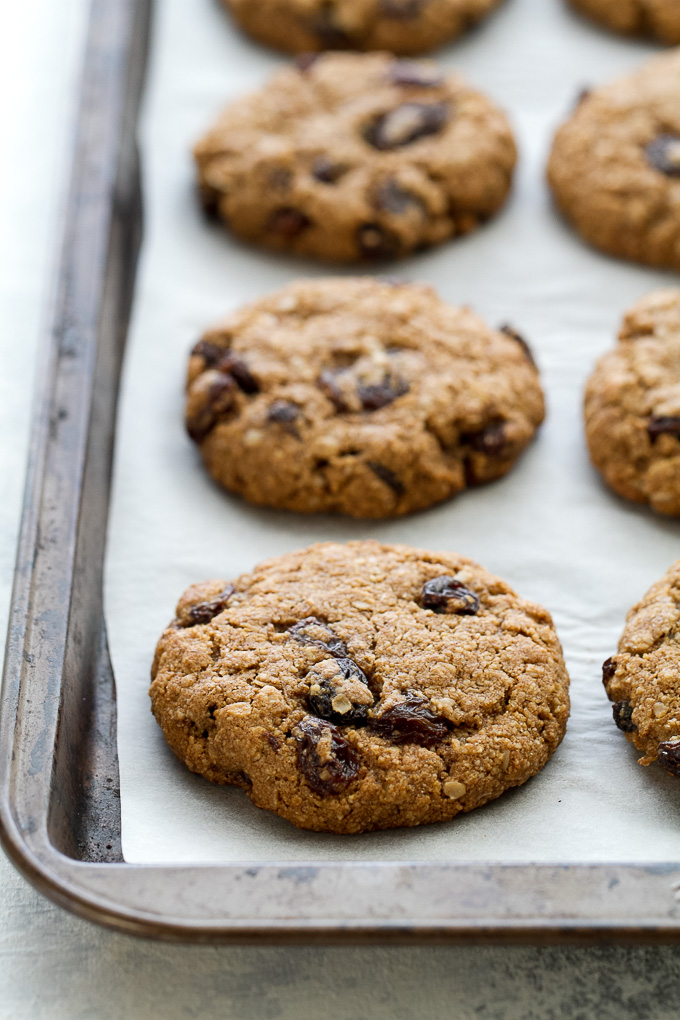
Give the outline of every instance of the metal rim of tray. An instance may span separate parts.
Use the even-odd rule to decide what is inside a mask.
[[[102,580],[118,387],[141,235],[141,197],[135,131],[146,61],[151,0],[92,0],[63,248],[51,324],[42,354],[42,379],[35,412],[0,709],[0,838],[12,861],[41,892],[78,915],[125,932],[178,941],[482,942],[680,942],[680,862],[663,865],[567,865],[399,863],[394,862],[170,866],[125,864],[121,853],[115,691],[107,648],[102,603]]]

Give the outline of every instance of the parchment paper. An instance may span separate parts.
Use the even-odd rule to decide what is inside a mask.
[[[503,214],[474,236],[400,263],[395,270],[405,278],[429,281],[449,302],[470,304],[493,324],[510,321],[530,340],[541,369],[550,408],[539,438],[508,478],[428,512],[398,522],[366,523],[257,510],[222,492],[209,480],[183,430],[183,380],[188,350],[203,330],[238,305],[302,276],[338,271],[249,249],[204,222],[196,204],[190,146],[227,101],[260,84],[282,60],[241,37],[215,0],[159,0],[141,134],[145,182],[146,232],[121,402],[106,582],[107,619],[117,687],[124,855],[131,862],[412,859],[522,861],[636,861],[677,859],[680,785],[657,768],[639,768],[636,754],[613,725],[600,680],[600,663],[614,651],[626,611],[679,554],[680,525],[625,503],[605,490],[588,461],[582,429],[582,387],[596,357],[611,346],[623,310],[646,290],[674,282],[670,276],[619,263],[588,250],[553,214],[542,170],[553,130],[582,88],[636,66],[653,48],[607,36],[568,13],[559,0],[513,0],[473,35],[439,54],[444,65],[456,66],[509,110],[522,153],[514,196]],[[150,713],[147,691],[153,648],[183,589],[198,579],[235,576],[265,558],[318,540],[370,537],[468,554],[552,611],[571,673],[573,710],[566,739],[546,769],[522,788],[449,824],[351,837],[310,834],[253,807],[241,790],[219,788],[190,773],[173,757]]]

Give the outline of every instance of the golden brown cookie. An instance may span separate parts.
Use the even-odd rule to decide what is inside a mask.
[[[585,400],[586,434],[592,461],[612,488],[625,498],[648,503],[658,512],[680,516],[680,291],[668,289],[654,292],[639,300],[625,316],[617,347],[601,358],[587,384]]]
[[[368,542],[318,545],[268,561],[232,583],[215,581],[191,587],[179,601],[176,618],[160,638],[153,667],[152,708],[171,748],[189,768],[215,782],[241,786],[254,803],[306,829],[346,833],[443,821],[476,807],[525,782],[545,765],[564,735],[569,708],[567,672],[549,613],[515,594],[509,586],[466,558]]]
[[[680,4],[675,0],[570,0],[573,7],[603,25],[623,34],[648,37],[670,44],[680,44]]]
[[[186,423],[210,473],[221,485],[254,503],[306,513],[327,512],[362,517],[392,517],[428,507],[463,490],[466,486],[499,478],[510,470],[544,418],[544,405],[539,376],[526,343],[511,329],[493,330],[471,311],[446,305],[429,286],[382,281],[366,277],[299,281],[234,313],[222,326],[208,332],[194,348],[189,365]]]
[[[573,115],[557,132],[548,166],[548,177],[560,210],[588,242],[610,254],[659,267],[680,269],[680,49],[650,60],[634,73],[584,95]]]
[[[243,28],[257,40],[276,49],[292,53],[333,49],[384,50],[400,54],[424,53],[462,34],[499,6],[502,0],[223,0],[224,4]]]
[[[270,248],[340,262],[393,258],[471,231],[499,210],[507,198],[517,157],[513,137],[505,116],[491,101],[469,87],[458,75],[444,72],[431,63],[400,61],[387,54],[334,53],[306,59],[275,74],[262,89],[233,103],[195,148],[201,194],[206,210],[222,220],[240,238]]]
[[[613,703],[614,722],[643,755],[639,762],[646,766],[656,761],[671,774],[680,778],[680,621],[680,561],[676,561],[660,581],[652,586],[641,601],[630,610],[616,654],[603,664],[603,680],[608,697]]]

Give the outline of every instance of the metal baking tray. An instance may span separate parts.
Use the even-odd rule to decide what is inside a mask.
[[[482,942],[680,942],[680,861],[645,865],[568,865],[400,863],[395,862],[165,866],[126,864],[121,853],[121,822],[116,741],[116,698],[102,605],[102,581],[118,389],[142,230],[142,205],[135,128],[147,54],[152,0],[92,0],[62,254],[50,326],[41,355],[42,376],[35,413],[0,710],[0,838],[13,862],[40,891],[76,914],[124,932],[177,941]]]

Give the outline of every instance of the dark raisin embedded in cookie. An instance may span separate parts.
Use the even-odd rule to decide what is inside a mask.
[[[328,652],[336,658],[348,658],[348,652],[346,644],[333,630],[329,625],[315,617],[308,617],[287,628],[289,634],[298,642],[303,645],[313,645]]]
[[[215,369],[209,369],[194,382],[187,402],[186,415],[186,425],[189,436],[196,442],[202,442],[222,416],[234,410],[236,385],[232,377]]]
[[[267,421],[273,424],[277,424],[296,438],[301,438],[296,424],[301,415],[301,411],[298,406],[288,401],[282,400],[278,400],[271,405],[267,413]]]
[[[507,445],[506,422],[493,422],[477,432],[464,434],[462,438],[469,446],[474,451],[492,456],[496,456],[503,453]]]
[[[320,719],[306,717],[298,725],[293,733],[297,746],[298,762],[306,780],[316,793],[326,796],[341,793],[356,777],[360,768],[358,756],[340,730],[333,723]]]
[[[645,148],[647,159],[652,167],[668,176],[675,177],[680,176],[680,137],[668,134],[662,134],[653,139]]]
[[[324,155],[316,157],[312,165],[312,176],[317,180],[326,184],[335,184],[347,171],[347,165],[333,160]]]
[[[373,704],[373,696],[369,688],[367,678],[359,666],[350,658],[336,658],[323,661],[313,668],[305,679],[309,683],[308,706],[314,714],[338,725],[347,726],[365,726],[368,721],[368,710]]]
[[[659,744],[657,751],[657,759],[662,767],[673,776],[680,777],[680,737],[676,737]]]
[[[522,335],[509,324],[504,324],[498,328],[500,331],[514,340],[520,345],[530,363],[535,367],[536,363],[531,349],[529,345]]]
[[[448,121],[450,113],[449,103],[429,103],[407,102],[381,115],[369,124],[364,133],[365,139],[375,148],[381,150],[390,150],[409,145],[428,136],[438,134]]]
[[[670,435],[676,438],[680,439],[680,416],[674,416],[652,415],[647,426],[647,430],[653,444],[660,435]]]
[[[446,720],[432,712],[428,700],[409,691],[404,700],[371,719],[370,726],[375,733],[394,744],[404,744],[411,743],[426,747],[433,747],[450,732]]]
[[[292,208],[281,208],[274,211],[270,217],[267,224],[267,229],[271,232],[285,239],[294,239],[311,225],[311,219],[298,209]]]
[[[403,496],[405,489],[404,485],[396,474],[389,468],[381,463],[373,462],[368,462],[368,466],[375,475],[394,492],[397,497]]]
[[[358,228],[357,235],[358,246],[362,257],[369,259],[382,259],[391,258],[400,252],[400,242],[398,236],[377,223],[364,223]]]
[[[374,199],[374,205],[377,210],[398,215],[402,215],[412,210],[416,210],[423,214],[425,213],[424,205],[420,198],[401,186],[394,178],[388,178],[378,186]]]
[[[392,374],[386,374],[379,383],[365,383],[359,382],[357,386],[357,392],[362,408],[366,411],[376,411],[392,403],[409,392],[409,384],[404,380]]]
[[[610,657],[603,663],[602,670],[602,679],[605,686],[612,680],[616,672],[617,666],[616,661],[614,657]]]
[[[613,704],[612,709],[614,720],[618,728],[624,732],[633,732],[636,728],[635,724],[632,719],[633,707],[629,701],[623,700]]]
[[[245,393],[251,395],[259,392],[260,387],[257,381],[252,374],[243,358],[233,354],[228,353],[222,359],[217,366],[220,372],[231,375],[241,390]]]
[[[452,577],[444,575],[427,581],[423,586],[421,594],[421,603],[423,607],[438,613],[473,615],[479,612],[480,604],[479,597],[461,582]]]
[[[213,599],[198,603],[185,609],[179,620],[180,627],[189,627],[207,624],[226,608],[229,601],[236,589],[233,585],[229,584]]]

